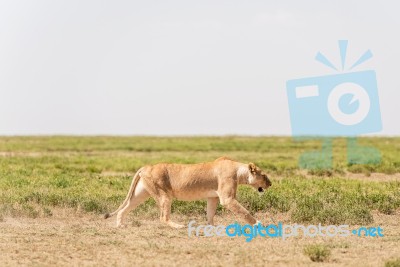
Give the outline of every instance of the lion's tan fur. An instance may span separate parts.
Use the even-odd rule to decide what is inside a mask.
[[[160,209],[160,220],[173,227],[184,227],[169,220],[172,200],[175,198],[181,200],[194,200],[207,199],[207,215],[208,223],[213,224],[213,219],[217,206],[219,200],[222,205],[236,214],[240,216],[247,222],[253,224],[257,222],[245,208],[240,205],[236,199],[236,193],[238,184],[247,184],[257,188],[267,188],[272,184],[267,176],[257,167],[253,163],[247,164],[237,162],[225,157],[223,157],[211,162],[195,164],[176,164],[162,163],[153,165],[143,166],[135,175],[131,187],[125,200],[121,206],[116,211],[111,214],[107,214],[106,218],[118,213],[117,220],[117,226],[122,226],[124,217],[130,210],[134,208],[150,196],[155,199]]]

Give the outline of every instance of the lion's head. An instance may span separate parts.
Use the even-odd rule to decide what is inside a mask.
[[[253,163],[249,163],[249,169],[251,174],[251,178],[249,180],[249,184],[258,190],[258,192],[265,192],[263,191],[272,185],[272,184],[268,177],[266,173],[265,173],[258,167]]]

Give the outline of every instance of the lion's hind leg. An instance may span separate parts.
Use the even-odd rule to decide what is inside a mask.
[[[185,227],[184,225],[178,224],[170,220],[171,208],[172,202],[172,198],[166,195],[162,195],[164,196],[161,196],[156,200],[159,206],[160,210],[160,221],[164,223],[165,223],[171,227],[179,229]]]
[[[150,197],[150,195],[146,189],[144,188],[142,180],[139,180],[138,184],[137,184],[134,192],[125,207],[118,212],[117,217],[117,227],[124,227],[123,223],[127,214]]]
[[[217,197],[211,197],[207,199],[207,221],[209,225],[214,225],[214,220],[213,220],[216,213],[217,207],[219,202],[219,198]]]

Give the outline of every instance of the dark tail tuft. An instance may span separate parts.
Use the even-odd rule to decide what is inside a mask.
[[[109,213],[107,213],[104,215],[104,219],[108,219],[107,218],[111,217]]]

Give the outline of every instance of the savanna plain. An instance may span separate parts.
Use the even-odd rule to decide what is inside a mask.
[[[289,137],[246,137],[236,136],[214,137],[124,137],[98,136],[89,137],[57,136],[26,137],[0,137],[0,266],[385,266],[389,267],[400,266],[400,138],[366,137],[357,139],[358,145],[374,147],[381,153],[381,161],[362,164],[347,161],[347,138],[333,138],[333,163],[331,168],[299,169],[298,158],[303,152],[321,149],[321,140],[294,140]],[[362,226],[383,228],[384,237],[360,236],[353,235],[346,237],[290,237],[285,240],[279,238],[257,237],[250,242],[245,242],[245,237],[189,236],[187,229],[173,229],[161,224],[155,202],[151,198],[129,214],[126,228],[115,228],[115,217],[105,220],[103,214],[116,209],[122,202],[128,191],[133,174],[143,165],[162,162],[179,163],[195,163],[214,160],[223,155],[242,162],[253,162],[268,173],[273,185],[261,196],[251,188],[240,186],[237,199],[259,220],[266,224],[278,223],[295,224],[349,225],[350,230]],[[184,202],[174,200],[172,208],[172,220],[186,225],[193,219],[199,224],[206,224],[206,201]],[[215,220],[215,224],[245,223],[219,205]]]

